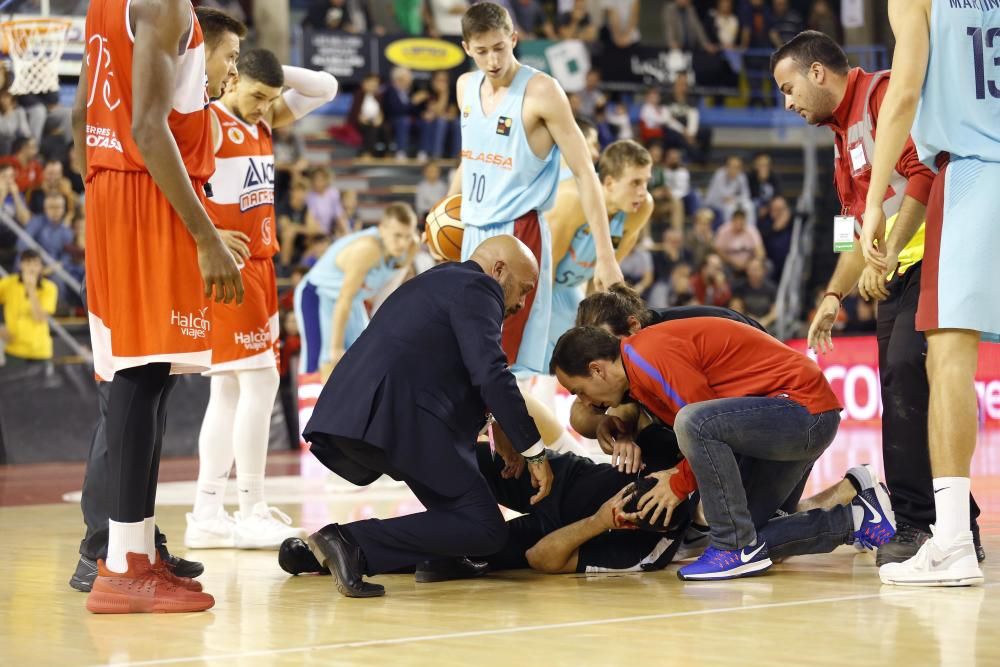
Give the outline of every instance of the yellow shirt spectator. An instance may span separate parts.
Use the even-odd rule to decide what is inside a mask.
[[[4,324],[0,329],[0,337],[6,341],[5,352],[8,356],[31,360],[44,360],[51,359],[53,354],[53,343],[47,317],[55,312],[58,296],[57,286],[51,280],[40,278],[38,289],[32,290],[23,282],[20,273],[0,278],[0,303],[3,307]],[[38,263],[40,272],[41,261],[35,260],[30,264]],[[30,272],[37,275],[35,271]]]

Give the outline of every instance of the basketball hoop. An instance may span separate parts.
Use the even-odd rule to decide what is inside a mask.
[[[69,19],[17,19],[0,23],[0,32],[3,36],[6,49],[10,54],[13,65],[13,82],[9,91],[14,95],[35,94],[58,90],[59,84],[57,66],[65,47],[67,34],[72,23]]]

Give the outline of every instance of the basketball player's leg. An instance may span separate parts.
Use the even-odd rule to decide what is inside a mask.
[[[301,346],[299,369],[300,373],[313,373],[318,372],[320,365],[320,356],[322,348],[322,327],[320,315],[320,297],[315,287],[303,279],[295,289],[294,309],[301,340]]]
[[[187,525],[184,541],[187,548],[225,548],[234,547],[233,521],[224,509],[224,496],[234,457],[234,427],[240,387],[233,371],[213,374],[210,378],[210,395],[199,437],[199,471],[194,506],[192,512],[186,515]]]

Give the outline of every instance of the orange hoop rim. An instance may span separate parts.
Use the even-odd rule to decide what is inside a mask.
[[[0,29],[10,29],[34,27],[37,31],[47,31],[71,27],[73,22],[71,19],[59,17],[54,18],[50,17],[48,18],[21,18],[0,22]]]

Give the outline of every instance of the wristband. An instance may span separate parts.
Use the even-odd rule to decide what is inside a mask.
[[[534,456],[526,456],[525,459],[528,464],[534,464],[538,463],[542,461],[546,458],[546,451],[544,448],[540,453]]]
[[[840,293],[833,291],[826,291],[823,296],[824,300],[828,296],[832,296],[836,297],[840,306],[842,307],[843,301],[843,297]]]

